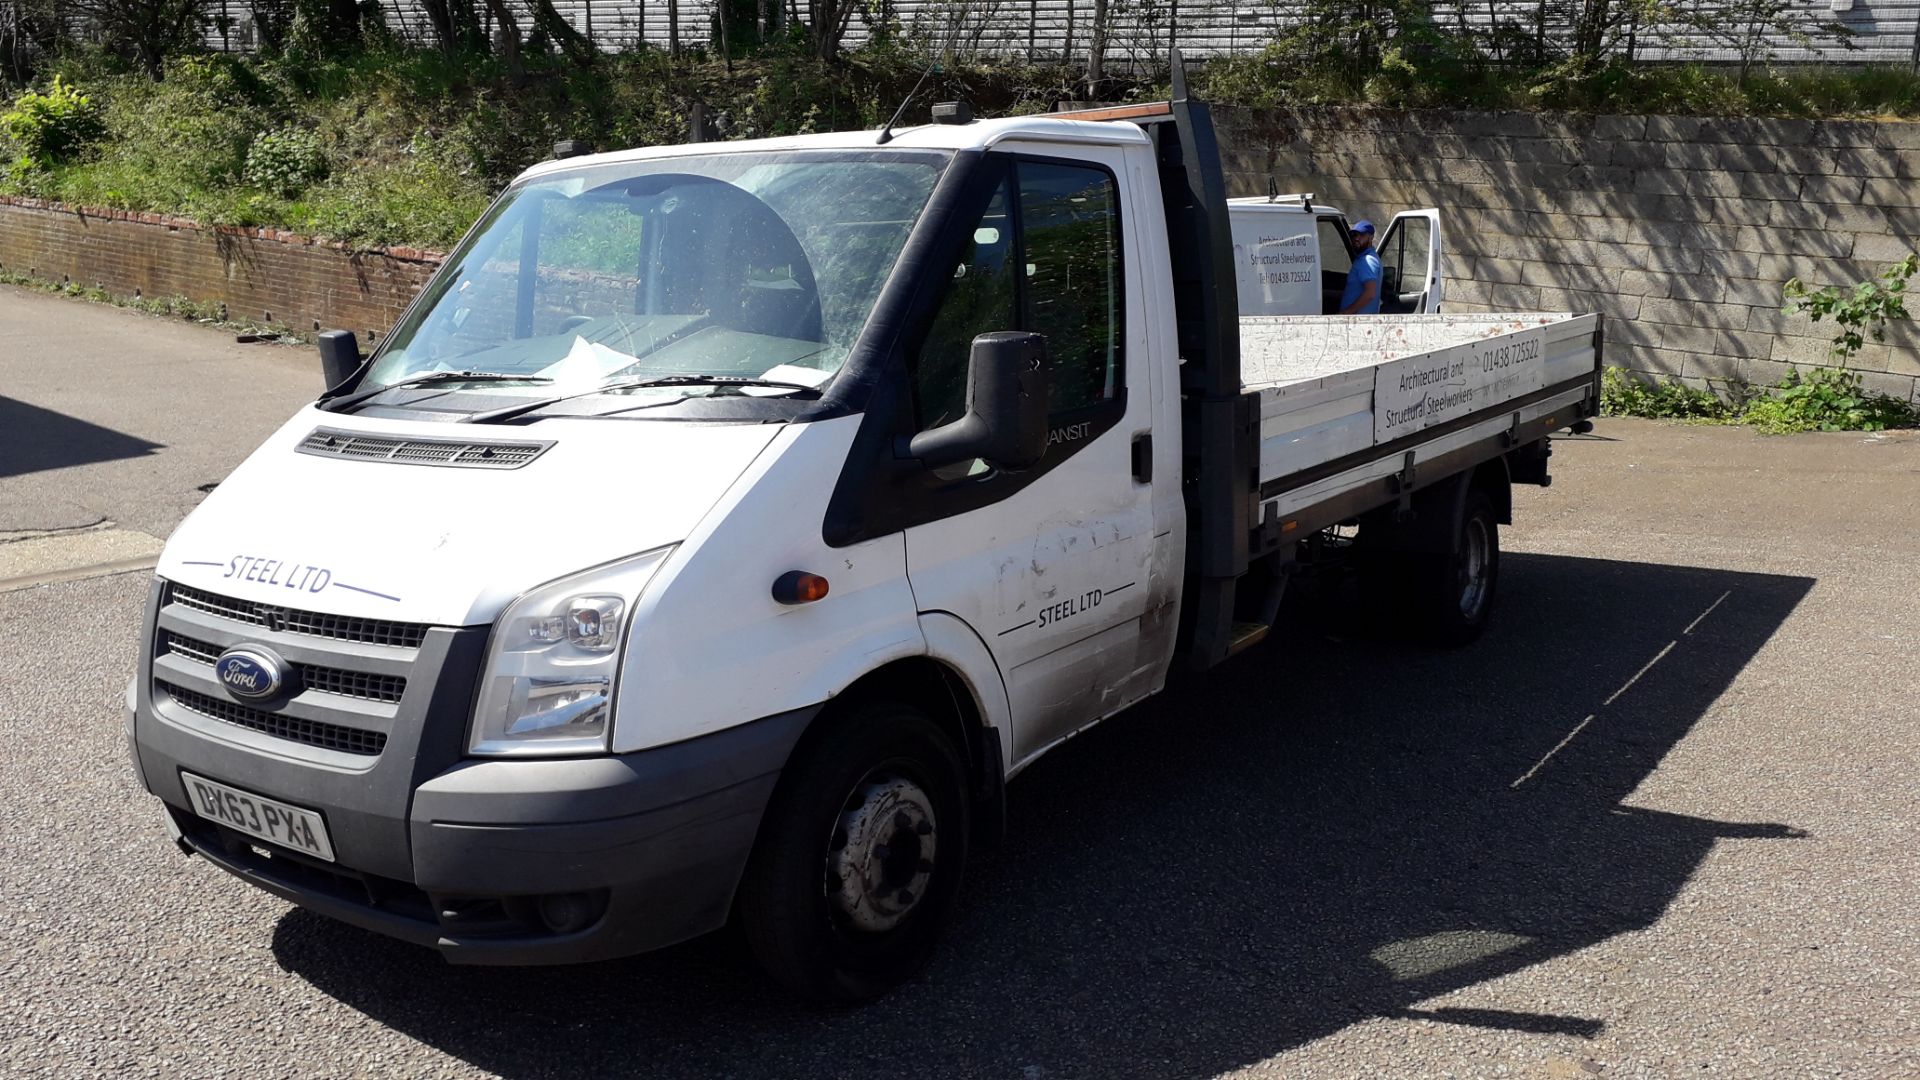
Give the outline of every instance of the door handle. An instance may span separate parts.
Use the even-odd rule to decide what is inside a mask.
[[[1153,443],[1151,433],[1141,433],[1135,437],[1131,445],[1132,455],[1132,476],[1138,483],[1151,483],[1153,468]]]

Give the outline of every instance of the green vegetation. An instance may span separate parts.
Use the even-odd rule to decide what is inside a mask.
[[[1786,314],[1806,314],[1816,323],[1830,316],[1839,327],[1829,351],[1837,366],[1819,366],[1804,374],[1794,367],[1774,386],[1761,389],[1738,383],[1725,385],[1723,393],[1688,386],[1674,379],[1655,380],[1610,367],[1603,372],[1602,404],[1605,414],[1712,423],[1746,424],[1768,435],[1814,431],[1875,431],[1920,425],[1920,410],[1912,402],[1865,389],[1861,375],[1845,367],[1869,337],[1883,341],[1887,322],[1910,318],[1904,302],[1906,287],[1920,267],[1919,252],[1888,266],[1878,277],[1849,288],[1810,289],[1796,277],[1785,284]]]
[[[1907,285],[1920,266],[1920,254],[1911,254],[1883,271],[1877,279],[1859,283],[1848,291],[1832,286],[1813,291],[1796,277],[1785,284],[1784,291],[1788,301],[1785,310],[1788,314],[1807,314],[1814,323],[1831,316],[1839,328],[1830,350],[1833,357],[1843,366],[1864,344],[1868,334],[1876,341],[1884,340],[1886,322],[1910,318],[1904,301]]]
[[[524,56],[528,82],[518,87],[503,61],[386,44],[342,57],[189,55],[168,60],[159,82],[97,53],[64,62],[45,93],[23,92],[0,117],[0,194],[49,198],[84,205],[181,214],[214,224],[277,226],[365,245],[444,247],[455,242],[505,182],[564,138],[583,139],[602,149],[685,141],[697,101],[720,138],[744,138],[880,125],[922,72],[907,53],[879,51],[825,63],[801,54],[771,53],[749,62],[679,61],[654,51],[602,56],[588,69],[553,60],[543,69]],[[1060,68],[984,65],[946,67],[921,93],[919,109],[942,97],[967,97],[985,112],[1039,111],[1071,93],[1074,75]]]
[[[1810,7],[1787,0],[1728,0],[1715,4],[1676,4],[1661,0],[1588,0],[1565,6],[1540,5],[1529,20],[1504,17],[1472,25],[1439,21],[1425,0],[1306,0],[1302,18],[1255,53],[1214,61],[1203,79],[1212,99],[1258,105],[1365,103],[1393,107],[1548,109],[1601,113],[1800,116],[1905,116],[1920,112],[1920,76],[1908,67],[1773,68],[1775,47],[1817,48],[1843,43],[1849,32]],[[1678,33],[1712,42],[1735,59],[1719,66],[1636,62],[1637,53]]]
[[[1622,369],[1608,367],[1602,373],[1602,406],[1604,415],[1711,422],[1726,422],[1734,419],[1740,410],[1737,404],[1708,390],[1688,386],[1675,379],[1660,381],[1646,379]]]
[[[768,47],[749,60],[673,59],[655,50],[602,56],[590,67],[523,56],[523,85],[499,59],[382,43],[344,56],[179,56],[164,62],[160,81],[98,52],[62,60],[42,90],[21,92],[0,115],[0,193],[49,198],[85,205],[182,214],[215,224],[278,226],[364,245],[443,247],[455,241],[505,181],[566,137],[609,148],[683,141],[698,102],[719,138],[741,138],[879,126],[924,70],[921,56],[884,44],[827,61]],[[1683,67],[1611,69],[1580,80],[1432,56],[1389,53],[1372,66],[1308,64],[1291,44],[1276,43],[1257,56],[1218,61],[1195,74],[1202,92],[1223,103],[1262,106],[1360,101],[1399,106],[1537,107],[1732,112],[1759,111],[1920,112],[1920,77],[1880,72],[1757,74],[1735,89],[1732,76]],[[908,115],[919,118],[930,101],[965,97],[983,114],[1034,112],[1091,92],[1078,68],[978,62],[943,64]],[[1147,98],[1164,89],[1152,82],[1105,79],[1097,93],[1106,100]]]
[[[1613,367],[1603,372],[1602,402],[1604,414],[1697,422],[1748,425],[1765,434],[1788,434],[1811,431],[1873,431],[1920,426],[1920,411],[1907,401],[1864,389],[1860,374],[1841,368],[1817,367],[1804,374],[1793,368],[1778,384],[1763,389],[1738,384],[1727,386],[1725,395],[1687,386],[1677,380],[1653,381]]]
[[[1176,0],[1093,0],[1067,63],[991,59],[971,44],[991,12],[968,0],[940,0],[904,27],[885,5],[819,0],[798,6],[730,0],[710,5],[710,40],[605,53],[548,1],[425,0],[405,33],[378,5],[347,0],[254,0],[234,9],[205,0],[0,0],[0,193],[187,215],[215,224],[280,226],[364,245],[448,246],[507,179],[566,137],[614,149],[684,140],[700,115],[710,137],[729,139],[878,126],[931,70],[908,118],[923,118],[928,102],[963,97],[983,115],[1038,111],[1069,100],[1128,101],[1164,94],[1165,69],[1126,75],[1171,37]],[[1274,106],[1321,104],[1811,116],[1920,116],[1920,76],[1907,69],[1774,69],[1771,50],[1783,44],[1820,46],[1845,36],[1821,9],[1786,0],[1728,0],[1710,7],[1653,0],[1601,0],[1492,14],[1492,22],[1437,19],[1425,0],[1303,0],[1305,8],[1244,52],[1192,71],[1199,92],[1223,104]],[[1718,44],[1739,60],[1719,67],[1643,64],[1633,58],[1677,30]],[[206,27],[225,37],[243,9],[261,50],[248,58],[208,53],[198,44]],[[868,25],[867,42],[849,51],[842,42],[856,16]]]
[[[1860,375],[1844,369],[1817,367],[1803,376],[1796,370],[1790,371],[1772,393],[1749,401],[1741,419],[1766,434],[1786,434],[1807,431],[1874,431],[1915,426],[1920,419],[1911,403],[1862,389]]]
[[[74,157],[106,134],[99,108],[90,97],[77,91],[56,75],[45,93],[26,92],[19,95],[6,112],[0,114],[0,134],[18,150],[11,167],[17,172],[48,168],[58,162]]]
[[[246,183],[269,194],[291,198],[327,177],[330,165],[316,133],[308,129],[289,127],[276,131],[262,133],[252,140],[247,152],[243,175]]]
[[[1690,64],[1637,65],[1619,56],[1591,61],[1525,62],[1494,60],[1485,53],[1432,44],[1423,49],[1391,48],[1369,63],[1328,62],[1339,50],[1316,55],[1309,51],[1319,35],[1304,32],[1270,44],[1259,53],[1211,61],[1195,81],[1211,100],[1262,107],[1322,104],[1365,104],[1396,108],[1452,108],[1675,115],[1891,118],[1920,116],[1920,74],[1905,66],[1758,68],[1742,76],[1737,67]]]

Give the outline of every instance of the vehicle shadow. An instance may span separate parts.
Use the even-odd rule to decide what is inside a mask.
[[[279,923],[273,944],[281,965],[366,1015],[484,1069],[507,1075],[895,1075],[1195,1076],[1242,1066],[1370,1018],[1396,1016],[1589,1038],[1604,1030],[1604,1018],[1417,1006],[1424,999],[1548,960],[1656,922],[1718,840],[1799,836],[1788,825],[1713,821],[1634,807],[1624,801],[1752,660],[1811,587],[1813,579],[1577,558],[1508,554],[1497,625],[1475,647],[1438,653],[1360,632],[1345,601],[1302,611],[1308,628],[1246,654],[1191,690],[1150,703],[1056,751],[1010,788],[1012,830],[1004,848],[978,863],[948,942],[928,975],[874,1005],[841,1013],[803,1008],[765,986],[720,937],[648,957],[580,969],[453,969],[429,953],[294,910]]]
[[[71,416],[0,395],[0,478],[74,466],[146,456],[162,446]]]

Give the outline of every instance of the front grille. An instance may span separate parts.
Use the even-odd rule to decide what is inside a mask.
[[[553,444],[549,442],[506,442],[376,436],[317,427],[298,446],[298,452],[340,458],[441,466],[513,469],[531,462]]]
[[[293,664],[297,685],[314,691],[379,702],[398,702],[404,694],[406,679],[402,677],[351,671],[315,665]],[[160,637],[162,651],[179,655],[200,664],[213,665],[222,650],[218,647],[162,629]]]
[[[181,707],[203,716],[292,741],[345,753],[370,756],[377,755],[383,750],[387,736],[383,733],[268,712],[226,701],[156,679],[156,687],[166,693]]]
[[[313,666],[295,665],[299,668],[301,685],[315,691],[366,700],[385,702],[397,702],[403,696],[406,684],[405,678]]]
[[[424,640],[428,626],[382,619],[343,616],[305,611],[224,596],[173,583],[168,586],[168,601],[223,618],[280,632],[287,632],[387,646],[418,648]]]
[[[162,651],[180,655],[195,662],[210,666],[216,662],[220,650],[213,646],[164,631],[160,632]]]

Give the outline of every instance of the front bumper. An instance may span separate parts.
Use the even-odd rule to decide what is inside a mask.
[[[396,880],[267,848],[165,798],[171,825],[189,849],[261,888],[323,915],[438,950],[451,962],[473,964],[559,964],[605,959],[665,947],[722,926],[785,754],[815,710],[778,715],[688,743],[619,757],[463,763],[418,788],[407,820],[412,856],[411,880]],[[541,900],[562,897],[600,913],[581,929],[559,932],[542,923]],[[261,793],[297,802],[300,797],[276,788]],[[155,757],[143,747],[143,763]]]
[[[299,744],[192,712],[170,697],[168,688],[194,673],[177,661],[157,665],[150,652],[130,697],[128,718],[134,763],[147,789],[166,804],[170,830],[183,848],[286,900],[353,925],[437,949],[452,963],[541,964],[593,961],[660,948],[718,928],[724,922],[779,772],[817,707],[762,718],[705,737],[637,753],[566,759],[476,760],[461,757],[470,696],[484,644],[484,630],[433,629],[408,670],[413,679],[384,726],[388,738],[379,754],[353,757]],[[338,860],[328,863],[262,843],[195,814],[180,777],[183,770],[322,813]],[[146,640],[183,618],[156,586]],[[194,632],[208,638],[223,629],[202,620]],[[266,631],[241,627],[231,636],[258,640]]]

